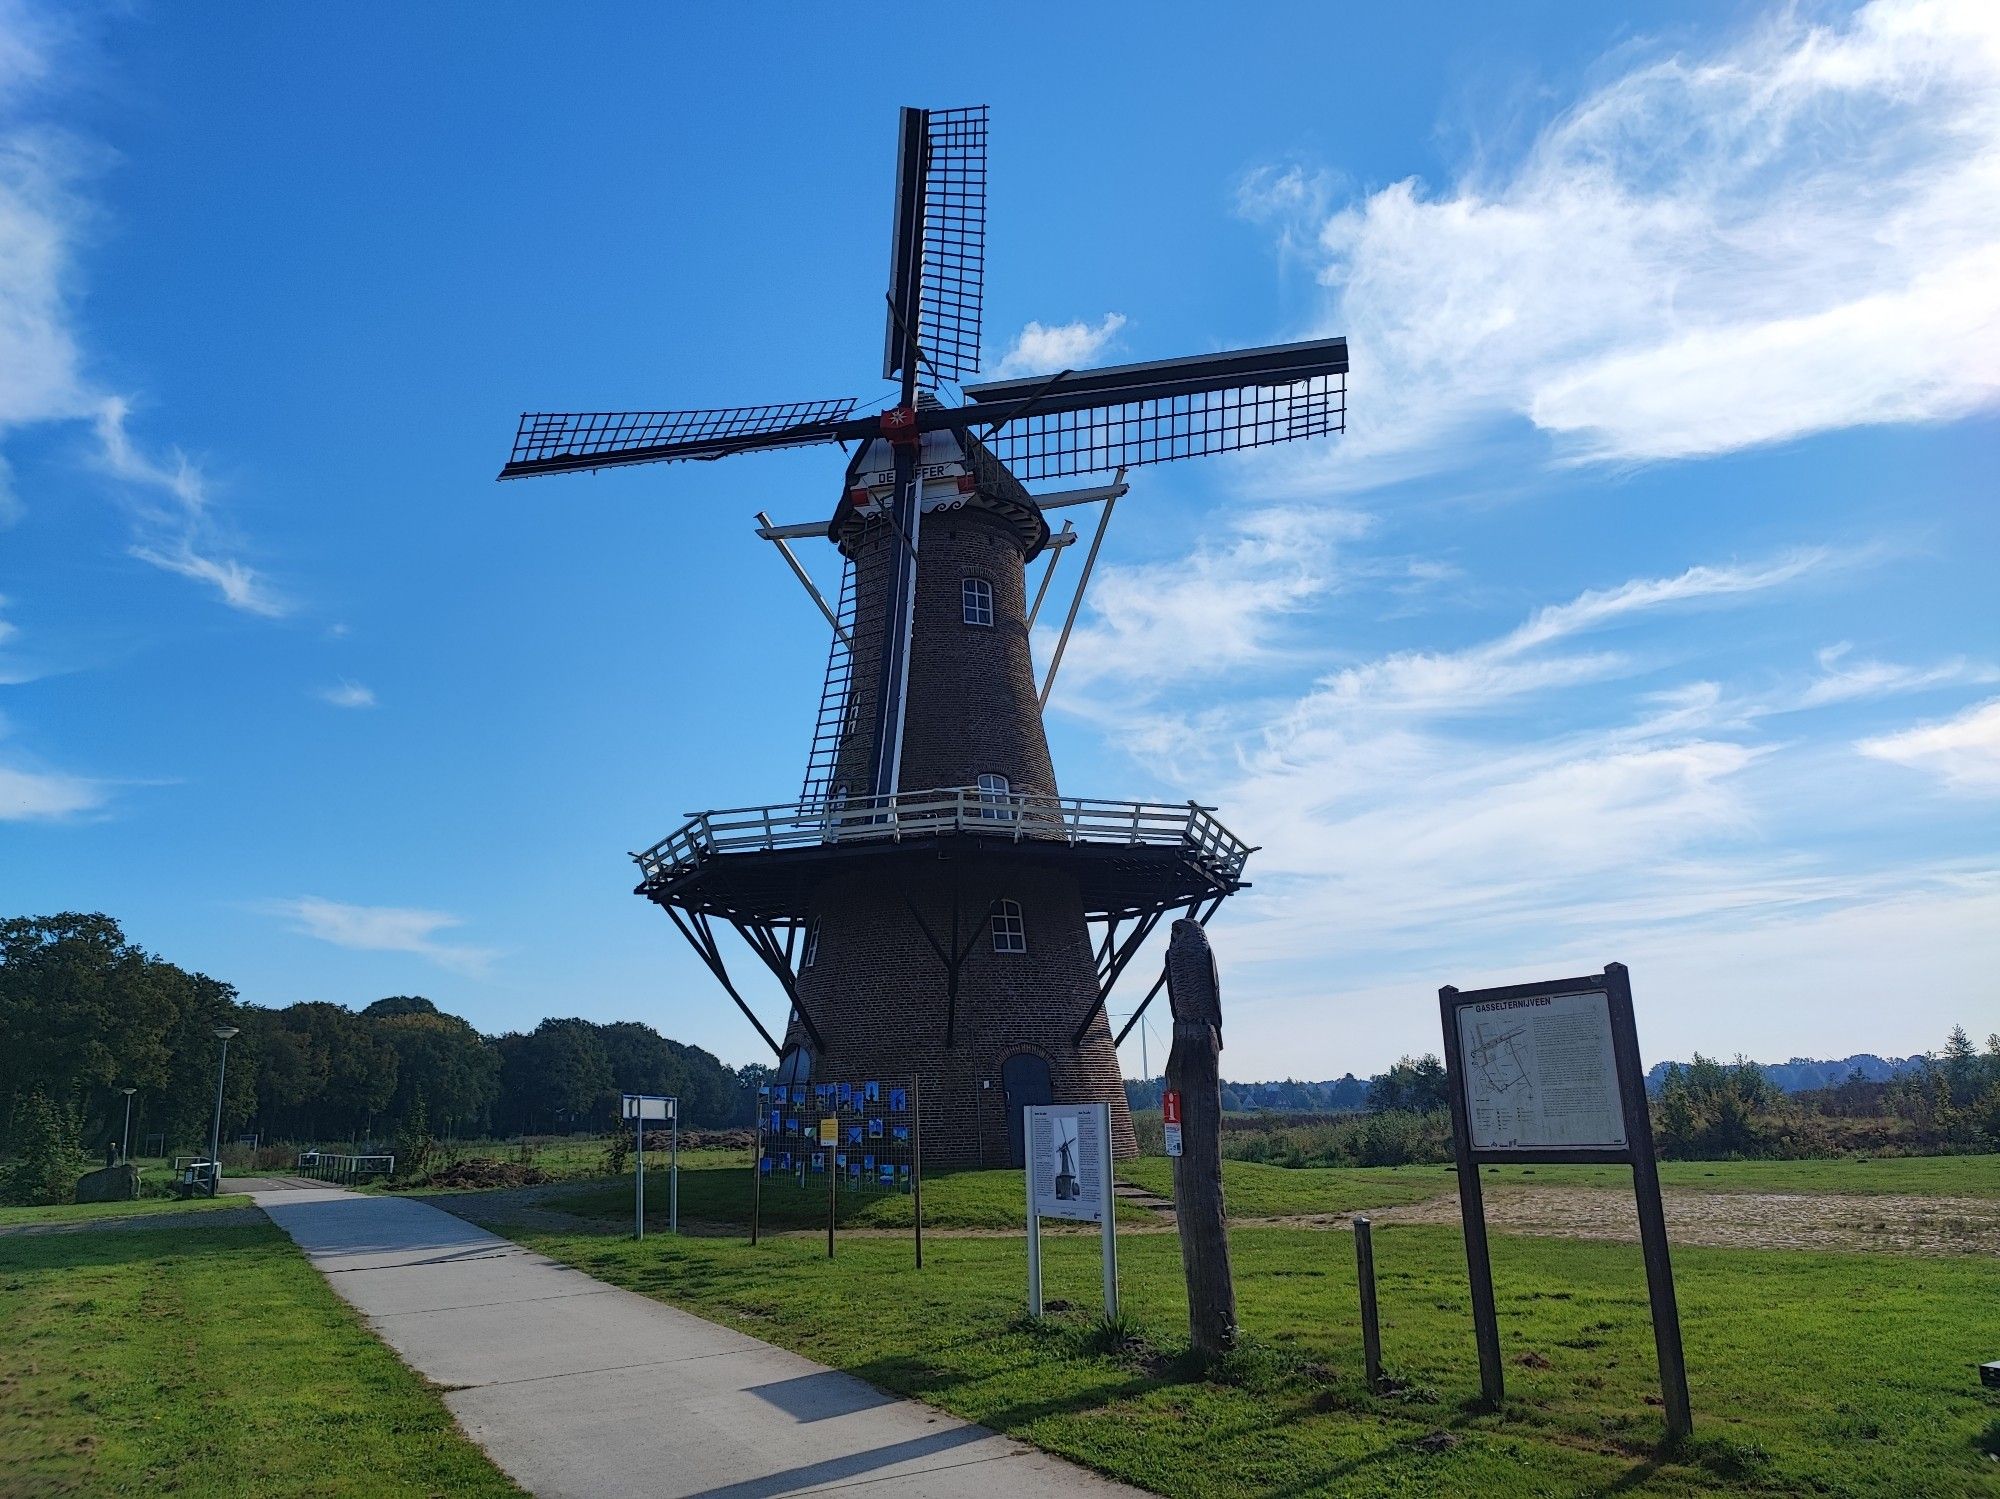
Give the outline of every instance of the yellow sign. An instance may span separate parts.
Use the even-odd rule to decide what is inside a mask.
[[[830,1116],[821,1118],[819,1125],[818,1143],[823,1146],[835,1146],[838,1142],[838,1119]]]

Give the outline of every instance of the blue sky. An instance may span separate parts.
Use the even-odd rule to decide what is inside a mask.
[[[1435,990],[1630,963],[1649,1054],[1909,1052],[2000,1017],[2000,613],[1993,596],[2000,332],[2000,26],[1988,5],[1272,9],[1225,27],[1204,7],[925,14],[918,69],[895,67],[877,22],[669,7],[40,7],[4,0],[0,48],[0,909],[106,909],[144,944],[269,1004],[421,991],[494,1031],[558,1014],[641,1018],[742,1062],[758,1044],[658,912],[633,897],[626,857],[696,810],[796,796],[825,629],[751,522],[826,514],[839,458],[816,452],[496,486],[518,410],[690,406],[852,394],[875,401],[895,106],[992,104],[987,366],[1015,372],[1345,333],[1353,342],[1350,432],[1340,440],[1136,472],[1052,701],[1049,730],[1066,792],[1207,802],[1254,844],[1253,887],[1217,917],[1233,1077],[1363,1073],[1436,1043]]]

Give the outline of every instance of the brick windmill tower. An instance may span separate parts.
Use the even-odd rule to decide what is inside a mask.
[[[1109,1101],[1119,1153],[1135,1151],[1105,1000],[1159,920],[1181,911],[1204,922],[1241,881],[1248,849],[1203,807],[1082,799],[1060,791],[1041,714],[1127,469],[1343,430],[1347,346],[1339,339],[982,384],[959,384],[978,369],[984,249],[987,109],[902,110],[882,378],[898,385],[889,409],[856,417],[856,399],[704,410],[524,415],[502,479],[828,443],[851,450],[832,519],[800,526],[761,525],[833,629],[828,665],[801,796],[795,803],[703,813],[638,856],[641,895],[659,904],[778,1057],[778,1081],[919,1079],[928,1159],[949,1164],[1019,1163],[1022,1105],[1053,1101]],[[1102,508],[1047,674],[1037,684],[1029,636],[1073,526],[1052,535],[1046,512],[1094,502]],[[781,1041],[760,1021],[728,972],[716,922],[732,927],[780,983],[790,1006]],[[793,540],[828,539],[843,559],[840,591],[830,605],[790,548]],[[1113,476],[1096,487],[1032,493],[1026,483],[1073,475]],[[1030,603],[1028,569],[1042,568]]]

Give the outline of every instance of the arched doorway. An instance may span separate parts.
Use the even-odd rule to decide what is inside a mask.
[[[1025,1167],[1024,1107],[1034,1105],[1045,1105],[1053,1102],[1050,1067],[1046,1059],[1036,1054],[1023,1052],[1006,1058],[1002,1065],[1002,1081],[1008,1133],[1008,1165],[1015,1167]]]

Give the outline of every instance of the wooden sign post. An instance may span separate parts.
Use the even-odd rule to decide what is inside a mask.
[[[1600,975],[1463,992],[1449,985],[1439,991],[1460,1199],[1483,1396],[1489,1405],[1500,1405],[1504,1385],[1479,1168],[1487,1164],[1626,1164],[1632,1169],[1668,1434],[1675,1440],[1691,1432],[1691,1419],[1677,1306],[1627,969],[1614,962]]]

